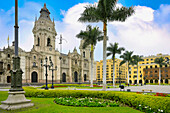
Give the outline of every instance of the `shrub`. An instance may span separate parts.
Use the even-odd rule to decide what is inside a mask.
[[[158,109],[163,110],[164,113],[170,113],[170,97],[155,96],[147,95],[143,95],[130,92],[125,92],[107,91],[88,91],[82,90],[84,91],[76,90],[42,90],[34,89],[29,89],[29,87],[23,89],[27,92],[24,94],[28,97],[32,97],[47,98],[65,97],[71,97],[69,96],[76,98],[83,98],[87,97],[96,98],[107,99],[111,100],[118,101],[127,105],[138,109],[143,109],[141,110],[147,111],[151,109],[154,112],[158,112]],[[148,108],[150,109],[146,109],[146,107]],[[141,105],[140,107],[138,106]]]

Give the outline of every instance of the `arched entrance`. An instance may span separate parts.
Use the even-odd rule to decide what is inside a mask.
[[[87,77],[86,79],[87,75],[85,73],[84,76],[84,81],[87,81]]]
[[[145,83],[148,83],[148,80],[146,80]]]
[[[64,72],[62,75],[62,82],[66,82],[66,74]]]
[[[78,82],[78,74],[76,70],[74,73],[74,82]]]
[[[161,78],[161,83],[163,83],[163,80]]]
[[[168,79],[165,79],[165,83],[168,84]]]
[[[142,84],[142,80],[139,80],[139,83]]]
[[[158,83],[158,80],[156,78],[155,83]]]
[[[151,78],[150,83],[153,83],[153,80]]]
[[[130,79],[129,81],[130,85],[132,82]]]
[[[38,82],[38,76],[37,72],[32,72],[32,77],[31,75],[32,79],[32,82],[35,82],[33,83]]]
[[[137,80],[134,80],[134,84],[137,84]]]
[[[11,83],[11,76],[7,76],[7,83]]]

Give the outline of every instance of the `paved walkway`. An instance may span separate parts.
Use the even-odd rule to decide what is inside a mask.
[[[170,84],[169,86],[165,86],[161,85],[162,86],[156,85],[146,85],[142,86],[133,86],[125,87],[125,91],[127,91],[127,89],[129,89],[133,92],[142,92],[142,90],[145,90],[145,92],[151,92],[148,90],[152,90],[152,92],[166,93],[170,94]],[[110,88],[108,89],[106,90],[108,91],[120,91],[120,88]],[[75,89],[78,90],[93,90],[102,91],[102,89]]]
[[[135,86],[125,87],[125,91],[127,91],[127,89],[129,89],[133,92],[142,92],[142,90],[147,90],[144,92],[151,92],[148,90],[152,90],[152,92],[166,93],[170,94],[170,85],[160,85],[162,86],[156,85],[146,85],[142,86]],[[107,91],[120,91],[120,88],[108,88]],[[78,90],[87,90],[98,91],[102,91],[102,89],[75,89]],[[1,86],[0,91],[9,91],[9,89],[3,89]],[[69,90],[74,90],[74,88],[70,88]]]

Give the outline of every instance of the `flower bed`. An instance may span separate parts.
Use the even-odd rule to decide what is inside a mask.
[[[119,107],[119,103],[118,102],[104,99],[90,98],[84,97],[86,98],[76,98],[68,97],[70,98],[64,97],[65,98],[61,97],[59,98],[57,98],[53,101],[57,104],[69,106],[75,106],[79,107],[77,106],[84,107]]]
[[[104,86],[94,85],[92,86],[95,87],[102,87]],[[87,85],[85,86],[89,86],[91,85]]]

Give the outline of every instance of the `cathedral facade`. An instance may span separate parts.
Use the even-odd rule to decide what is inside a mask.
[[[33,47],[30,52],[26,52],[20,48],[19,47],[20,66],[23,72],[22,77],[22,82],[25,83],[45,83],[46,78],[45,73],[46,75],[46,70],[44,66],[40,65],[42,64],[46,64],[46,57],[47,59],[47,65],[51,65],[49,60],[50,58],[53,63],[53,68],[54,68],[58,69],[54,71],[54,83],[81,83],[90,82],[91,78],[91,67],[90,50],[90,46],[83,50],[82,45],[83,41],[82,39],[79,47],[80,51],[80,55],[75,47],[71,53],[69,50],[68,54],[64,54],[59,52],[55,47],[55,42],[57,34],[55,27],[54,19],[53,18],[53,22],[50,17],[50,13],[46,6],[46,4],[43,5],[45,6],[41,9],[40,13],[40,17],[37,19],[35,19],[34,27],[32,31],[34,35],[34,43]],[[13,45],[6,48],[1,49],[0,52],[0,83],[10,83],[11,81],[11,76],[10,72],[13,68],[13,62],[12,58],[14,55],[14,42]],[[51,69],[50,71],[48,66],[47,72],[48,74],[47,79],[48,77],[48,82],[52,82],[52,74]],[[96,62],[93,62],[94,66],[93,74],[93,78],[92,78],[95,83],[96,79]]]

